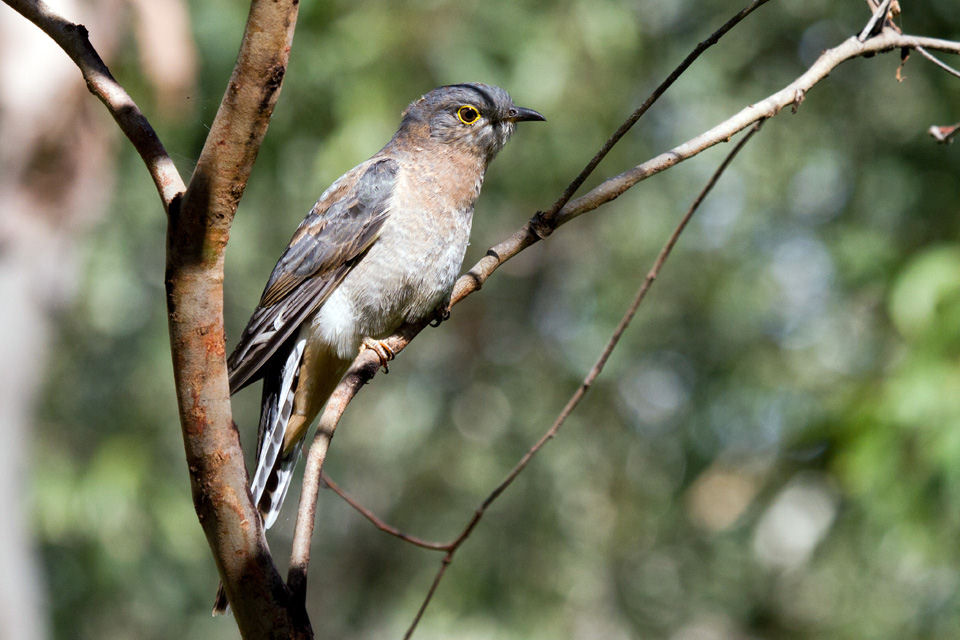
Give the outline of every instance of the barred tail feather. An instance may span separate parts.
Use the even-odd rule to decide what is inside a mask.
[[[279,514],[287,492],[291,483],[294,471],[301,455],[303,446],[302,438],[294,447],[294,449],[277,461],[274,473],[269,476],[271,481],[264,489],[257,503],[264,520],[264,527],[268,529],[274,524]]]
[[[278,375],[269,380],[265,376],[257,452],[258,463],[251,485],[251,491],[255,503],[259,506],[266,491],[275,495],[276,489],[268,488],[268,483],[282,453],[285,431],[293,410],[294,396],[299,376],[300,366],[306,344],[306,339],[298,339],[293,345]],[[275,520],[275,516],[271,519],[265,518],[265,527],[269,528]],[[285,487],[280,498],[280,503],[286,491]],[[290,465],[288,476],[294,466]],[[289,486],[289,476],[285,483]],[[284,459],[292,457],[288,454]]]

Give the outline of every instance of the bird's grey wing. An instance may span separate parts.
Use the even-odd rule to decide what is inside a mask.
[[[319,307],[376,240],[386,218],[399,167],[396,161],[388,158],[374,158],[348,172],[327,190],[300,225],[270,276],[260,301],[228,361],[230,388],[233,393],[259,378],[263,367],[306,318]]]

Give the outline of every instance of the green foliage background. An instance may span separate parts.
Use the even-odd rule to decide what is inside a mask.
[[[457,556],[416,638],[953,638],[960,625],[960,253],[957,148],[934,145],[925,128],[960,121],[960,82],[913,55],[898,84],[896,53],[845,64],[811,92],[797,114],[782,113],[750,144],[698,214],[604,374],[561,433],[499,501]],[[275,260],[303,215],[326,185],[388,140],[406,103],[438,84],[479,80],[507,87],[518,103],[546,113],[548,124],[523,126],[491,168],[478,206],[468,264],[554,199],[606,137],[693,46],[740,8],[741,2],[671,0],[454,3],[437,1],[304,3],[282,96],[236,221],[227,258],[228,336],[237,337]],[[234,623],[208,617],[217,577],[191,503],[176,414],[163,301],[164,218],[142,163],[124,143],[111,211],[87,239],[78,302],[64,314],[36,431],[33,504],[57,638],[233,638]],[[477,505],[554,418],[601,348],[669,232],[729,147],[710,150],[571,224],[504,267],[441,328],[428,330],[349,408],[327,466],[331,475],[369,507],[407,532],[436,540],[453,537]],[[790,82],[823,50],[860,29],[868,16],[863,2],[770,2],[702,58],[609,156],[588,186],[682,142]],[[380,534],[328,491],[324,493],[315,537],[309,609],[319,638],[400,638],[428,587],[441,558]],[[202,69],[198,92],[176,117],[154,122],[182,171],[189,174],[225,86],[245,19],[242,2],[190,3]],[[960,14],[951,0],[905,3],[904,27],[912,33],[960,39]],[[239,395],[234,414],[248,448],[254,443],[259,391]],[[132,49],[115,73],[154,119]],[[270,536],[280,562],[288,554],[293,518],[290,507]],[[787,553],[796,536],[811,541],[795,558]],[[779,523],[771,553],[764,523]]]

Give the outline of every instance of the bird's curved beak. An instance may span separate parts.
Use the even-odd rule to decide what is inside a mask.
[[[525,121],[546,121],[546,118],[538,112],[532,109],[520,107],[512,107],[509,112],[507,119],[514,122]]]

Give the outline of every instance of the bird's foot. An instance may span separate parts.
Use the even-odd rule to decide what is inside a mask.
[[[444,305],[437,309],[429,324],[433,327],[439,327],[441,323],[449,319],[451,315],[451,310],[449,305]]]
[[[395,352],[383,341],[373,339],[368,337],[363,339],[360,347],[361,351],[368,349],[374,351],[378,357],[382,368],[385,374],[389,372],[387,363],[395,357]]]

